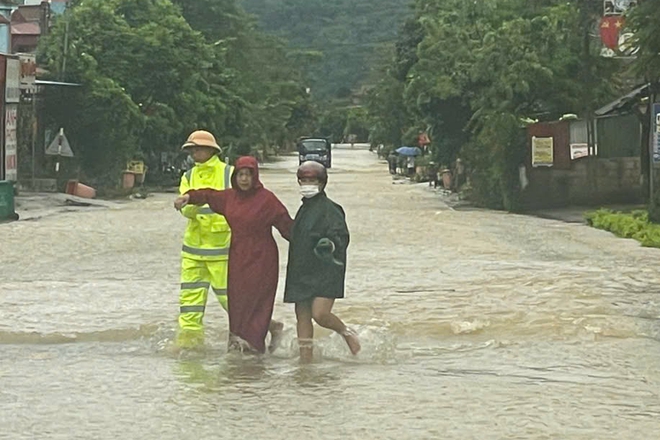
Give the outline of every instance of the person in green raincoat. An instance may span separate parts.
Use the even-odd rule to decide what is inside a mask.
[[[347,327],[332,311],[335,299],[344,298],[347,249],[350,239],[343,208],[326,196],[325,189],[328,178],[326,169],[322,164],[312,161],[306,161],[298,168],[297,176],[303,203],[295,217],[291,233],[284,299],[285,303],[294,303],[297,321],[297,331],[301,360],[307,363],[313,359],[313,319],[318,325],[335,331],[343,336],[352,354],[357,354],[360,349],[360,343],[355,332]]]

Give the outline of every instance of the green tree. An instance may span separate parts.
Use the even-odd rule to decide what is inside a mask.
[[[370,76],[370,69],[377,61],[380,55],[378,49],[394,41],[400,24],[409,13],[410,0],[267,0],[242,0],[246,10],[256,15],[262,28],[266,31],[285,38],[293,49],[310,50],[323,54],[322,58],[302,60],[301,66],[306,74],[306,79],[314,97],[323,100],[337,97],[343,89],[358,90]]]
[[[660,9],[656,0],[646,0],[631,11],[627,26],[634,36],[632,44],[638,48],[637,56],[633,64],[633,70],[636,75],[651,84],[651,94],[657,98],[660,94],[660,36],[657,31],[660,27]],[[646,184],[648,184],[650,155],[648,150],[647,143],[643,140],[648,139],[651,127],[648,115],[640,115],[642,123],[642,143],[641,147],[642,165],[645,174]],[[652,222],[660,223],[660,195],[656,177],[654,199],[650,202],[649,217]]]
[[[397,147],[402,145],[402,135],[409,129],[412,124],[403,102],[403,93],[404,83],[397,80],[390,76],[386,76],[369,94],[367,107],[369,120],[369,138],[371,143],[376,145],[381,144],[391,147]]]
[[[280,148],[290,147],[297,137],[308,132],[313,123],[314,113],[299,70],[289,60],[289,54],[283,41],[264,34],[256,29],[256,23],[243,11],[235,0],[204,0],[188,1],[176,0],[188,22],[196,29],[200,30],[208,41],[222,57],[226,69],[230,72],[231,86],[240,96],[242,105],[232,128],[227,134],[226,140],[231,143],[251,145],[255,148],[263,147]]]
[[[612,96],[612,78],[618,67],[612,60],[601,59],[590,42],[586,22],[594,19],[594,0],[580,0],[565,2],[550,0],[531,2],[520,0],[485,0],[478,2],[465,2],[458,0],[416,0],[414,22],[404,27],[390,71],[401,84],[402,99],[411,123],[407,126],[399,125],[401,131],[411,136],[417,128],[429,128],[432,142],[431,148],[436,160],[448,164],[459,154],[472,170],[473,197],[487,206],[516,210],[518,197],[517,168],[524,160],[524,143],[520,141],[523,126],[519,121],[532,118],[549,120],[570,112],[589,115],[591,110]],[[382,100],[371,106],[373,135],[383,131],[382,127],[395,122],[379,110],[383,108]],[[383,81],[374,93],[381,96],[393,89],[390,81]],[[389,102],[394,103],[398,99],[391,95]]]
[[[660,29],[660,8],[657,1],[653,0],[646,0],[632,10],[627,25],[634,35],[633,44],[639,48],[634,64],[637,73],[649,81],[657,83],[660,82],[660,35],[657,30]]]
[[[114,182],[128,159],[136,157],[157,158],[162,153],[176,153],[187,134],[196,129],[205,128],[217,135],[220,142],[249,152],[256,146],[282,145],[291,142],[300,132],[306,132],[314,115],[307,92],[299,80],[300,74],[287,61],[287,52],[283,43],[255,31],[254,21],[232,0],[215,1],[199,0],[174,4],[169,0],[88,0],[75,3],[55,24],[48,36],[42,39],[39,57],[53,77],[81,84],[79,89],[51,91],[46,103],[46,117],[53,127],[65,127],[84,171],[94,180],[103,183]]]

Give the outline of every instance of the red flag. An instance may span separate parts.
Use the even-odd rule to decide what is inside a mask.
[[[624,25],[624,18],[620,16],[607,16],[602,18],[600,25],[600,33],[602,42],[607,48],[615,50],[618,46],[619,35]]]

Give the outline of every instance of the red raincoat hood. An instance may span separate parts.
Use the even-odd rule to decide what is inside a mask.
[[[234,188],[240,194],[251,194],[255,192],[259,189],[263,188],[263,185],[260,181],[258,163],[254,157],[250,156],[243,156],[238,158],[234,166],[234,170],[231,177],[232,188]],[[237,175],[238,171],[247,168],[252,170],[252,188],[248,191],[242,191],[239,187],[237,181]]]

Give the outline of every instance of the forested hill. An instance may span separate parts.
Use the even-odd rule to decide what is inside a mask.
[[[356,90],[369,81],[370,71],[386,51],[387,46],[395,41],[397,32],[405,20],[412,12],[410,6],[411,0],[241,0],[244,8],[257,17],[261,27],[265,31],[282,37],[289,41],[292,48],[305,52],[307,56],[294,57],[295,62],[303,64],[309,80],[313,96],[320,98],[344,96],[351,90]]]

